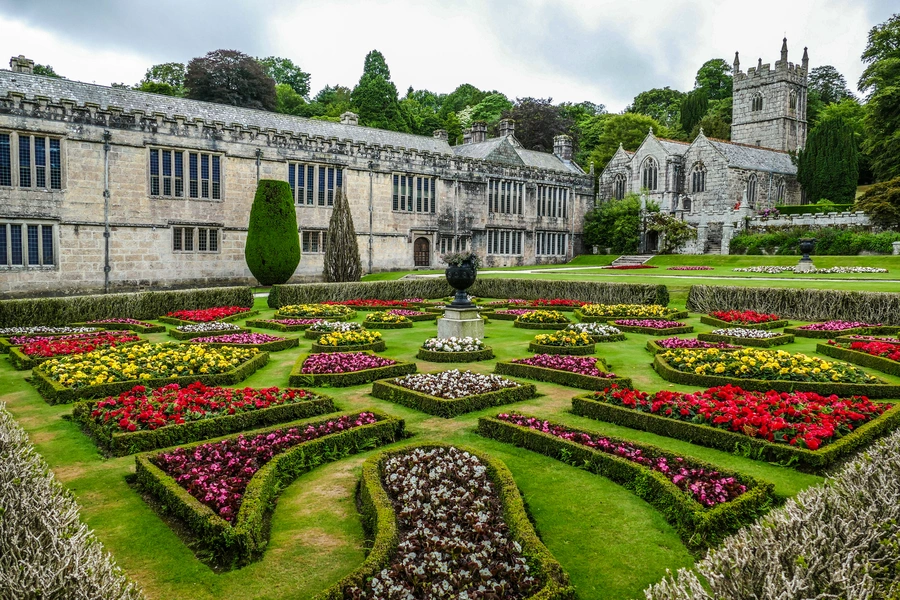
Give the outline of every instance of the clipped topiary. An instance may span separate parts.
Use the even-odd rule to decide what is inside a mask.
[[[286,283],[293,274],[300,260],[301,256],[295,209],[289,183],[282,181],[260,179],[251,209],[245,252],[245,258],[252,275],[264,286]]]
[[[334,206],[326,239],[323,276],[326,282],[355,282],[360,281],[362,270],[354,226],[348,200],[339,187],[335,195]]]

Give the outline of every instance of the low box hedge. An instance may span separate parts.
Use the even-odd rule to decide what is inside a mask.
[[[408,319],[414,322],[420,322],[433,321],[439,316],[435,313],[429,313],[425,311],[419,311],[424,314],[418,315],[403,315]]]
[[[900,362],[885,357],[875,356],[867,353],[827,344],[819,343],[816,348],[816,352],[836,359],[877,370],[891,375],[900,376]],[[896,398],[900,398],[899,394]]]
[[[763,392],[771,390],[780,392],[803,391],[814,392],[826,396],[835,394],[841,397],[866,396],[872,399],[900,399],[900,385],[890,384],[841,383],[821,382],[804,382],[784,380],[771,380],[749,379],[710,375],[701,375],[679,371],[670,365],[657,354],[652,364],[655,371],[665,380],[674,383],[703,388],[707,388],[728,385],[736,385],[746,390]]]
[[[516,319],[512,325],[516,328],[535,330],[551,330],[556,331],[564,329],[569,323],[569,321],[554,323],[537,323],[523,322]]]
[[[540,354],[552,354],[563,355],[582,356],[594,354],[596,350],[595,344],[591,344],[583,346],[559,346],[545,345],[529,342],[528,351]]]
[[[502,389],[482,394],[473,395],[455,399],[445,399],[414,391],[395,384],[389,379],[374,382],[371,394],[377,398],[419,410],[426,413],[446,418],[452,418],[465,413],[533,398],[537,395],[536,388],[533,384],[520,382],[518,387]]]
[[[370,383],[379,379],[393,378],[415,373],[417,369],[416,363],[412,362],[399,361],[393,365],[344,373],[312,374],[302,373],[302,366],[311,354],[302,354],[295,363],[289,377],[289,383],[292,387],[299,386],[322,386],[345,387]],[[366,354],[375,354],[371,351]]]
[[[521,315],[515,314],[506,314],[498,313],[494,311],[482,311],[482,315],[494,320],[503,321],[515,321]]]
[[[238,313],[215,320],[221,322],[231,322],[257,315],[259,314],[259,310],[249,310],[244,312]],[[155,319],[162,323],[178,325],[188,325],[197,324],[201,322],[182,319],[166,316],[162,316]]]
[[[166,331],[165,325],[157,325],[149,324],[149,326],[143,326],[131,323],[102,323],[83,322],[79,323],[73,323],[69,326],[76,327],[97,327],[98,329],[113,330],[129,330],[138,333],[148,334],[151,333],[162,333]]]
[[[603,336],[597,335],[589,335],[594,343],[608,343],[613,342],[624,341],[627,339],[625,335],[620,333],[621,334],[612,334]]]
[[[195,331],[184,332],[180,331],[176,328],[169,328],[168,335],[173,338],[179,340],[188,340],[199,337],[207,337],[221,335],[243,333],[250,333],[250,330],[246,328],[215,330],[193,332]]]
[[[773,484],[692,458],[689,462],[699,467],[733,477],[746,486],[747,490],[734,500],[706,509],[662,474],[618,456],[601,452],[580,444],[494,418],[481,417],[478,426],[478,433],[485,437],[528,449],[607,478],[624,487],[656,508],[675,529],[687,547],[696,551],[715,546],[729,535],[757,519],[760,513],[768,508],[774,500]],[[628,440],[619,440],[610,436],[604,436],[611,440],[642,448],[648,454],[667,457],[674,465],[679,456],[661,448]]]
[[[49,404],[62,404],[84,399],[100,397],[115,396],[130,390],[138,384],[151,388],[160,387],[173,383],[184,385],[199,381],[209,386],[226,386],[240,383],[268,362],[269,356],[268,352],[261,352],[244,363],[225,373],[197,375],[151,379],[139,379],[75,388],[66,387],[51,379],[38,368],[33,369],[30,381]]]
[[[673,309],[664,316],[654,317],[625,315],[621,316],[596,316],[586,315],[579,309],[575,309],[574,314],[581,322],[588,323],[598,322],[603,323],[607,322],[611,319],[647,319],[672,320],[687,318],[689,315],[687,311],[681,311]]]
[[[692,333],[694,330],[693,326],[687,325],[673,320],[673,327],[664,329],[659,329],[646,327],[632,326],[625,326],[616,324],[613,320],[609,320],[608,324],[615,327],[621,331],[633,333],[640,333],[660,337],[669,336],[687,333]]]
[[[367,539],[373,539],[372,547],[362,565],[337,583],[316,596],[316,600],[345,600],[348,591],[353,588],[365,589],[366,583],[382,570],[388,567],[396,554],[399,538],[395,509],[382,483],[383,465],[389,458],[406,453],[415,448],[429,449],[451,447],[443,444],[414,444],[384,451],[370,458],[363,464],[361,480],[357,496],[359,511]],[[543,585],[529,600],[576,600],[575,591],[562,567],[540,540],[535,530],[511,472],[501,461],[472,448],[460,445],[452,446],[474,455],[486,466],[488,476],[494,483],[510,538],[521,546],[523,555],[527,560],[530,573]]]
[[[786,344],[794,342],[794,336],[790,334],[784,334],[769,338],[756,338],[729,336],[710,333],[699,333],[696,337],[700,340],[710,342],[721,342],[745,346],[767,348]]]
[[[202,344],[211,347],[225,347],[252,348],[256,348],[261,351],[272,352],[276,352],[299,346],[299,338],[283,338],[285,339],[256,344],[222,343],[217,342],[213,343],[209,342],[198,342],[190,340],[186,343],[193,344]]]
[[[577,415],[634,429],[649,432],[699,445],[745,456],[753,459],[794,467],[802,471],[819,472],[865,447],[876,438],[900,427],[900,404],[896,405],[875,419],[857,428],[852,432],[814,451],[785,444],[780,444],[704,424],[699,424],[672,419],[665,416],[614,405],[597,400],[590,396],[581,396],[572,399],[572,412]]]
[[[726,328],[737,327],[749,329],[766,330],[775,329],[785,327],[790,324],[788,320],[781,319],[776,321],[772,321],[760,323],[756,323],[730,322],[715,318],[709,315],[703,315],[699,318],[702,323],[720,328]]]
[[[646,343],[646,348],[651,354],[655,354],[669,350],[668,348],[665,348],[659,345],[656,340],[651,339]],[[719,350],[725,352],[736,350],[740,348],[728,349],[723,349],[725,348]]]
[[[268,320],[247,320],[245,323],[245,327],[250,327],[285,332],[305,331],[313,324],[297,325],[288,325]]]
[[[384,329],[405,329],[413,327],[413,322],[386,322],[366,321],[364,320],[362,324],[365,328],[373,330]]]
[[[380,340],[370,344],[339,346],[333,346],[321,345],[313,341],[311,353],[347,352],[366,351],[380,352],[385,351],[387,347],[384,340]]]
[[[835,342],[841,343],[866,342],[867,340],[854,339],[851,335],[846,335],[833,338]],[[900,339],[895,337],[890,339],[882,340],[886,343],[895,343],[900,344]],[[876,334],[865,334],[868,335],[878,335]],[[873,339],[868,341],[874,341]]]
[[[78,402],[73,407],[72,418],[84,427],[98,446],[112,456],[121,456],[205,440],[238,432],[331,413],[337,411],[332,398],[316,393],[303,401],[233,414],[191,421],[178,425],[170,425],[153,430],[143,430],[131,432],[111,432],[90,416],[96,405],[96,400]]]
[[[569,372],[507,361],[498,361],[495,366],[494,373],[515,377],[553,383],[565,386],[588,390],[596,390],[601,391],[615,384],[623,388],[632,388],[632,379],[623,377],[615,378],[603,378]],[[597,367],[602,371],[606,371],[606,365],[599,361]]]
[[[60,355],[47,357],[31,356],[24,354],[19,346],[14,346],[9,349],[8,358],[14,369],[19,370],[27,370],[32,369],[49,360],[57,358],[62,358],[69,355]],[[123,347],[136,344],[146,343],[146,340],[137,340],[139,341],[130,342],[122,344],[118,344],[117,347]]]
[[[233,525],[196,499],[153,463],[154,453],[136,454],[136,479],[145,491],[155,497],[194,534],[219,561],[239,565],[245,564],[260,556],[268,542],[267,517],[281,490],[301,475],[324,463],[395,441],[404,435],[404,421],[376,413],[381,418],[378,422],[329,435],[299,444],[274,457],[253,476],[247,487],[235,521]],[[290,428],[316,425],[325,422],[319,419],[291,422],[261,430],[252,431],[252,435]],[[217,440],[189,444],[187,448]]]
[[[833,339],[838,336],[861,335],[868,335],[870,332],[870,328],[854,328],[837,331],[809,330],[798,327],[788,327],[784,329],[784,333],[793,335],[797,337],[820,339]]]
[[[495,357],[491,347],[485,347],[483,350],[471,352],[444,352],[427,350],[423,348],[419,348],[416,358],[424,361],[440,363],[468,363],[489,360]]]

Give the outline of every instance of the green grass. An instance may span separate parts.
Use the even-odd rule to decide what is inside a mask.
[[[134,457],[103,460],[90,440],[70,421],[61,419],[72,407],[47,405],[17,371],[0,358],[0,395],[59,477],[75,493],[85,519],[127,573],[141,584],[150,599],[194,598],[204,600],[239,598],[246,600],[310,598],[357,567],[364,559],[364,537],[354,504],[354,492],[361,465],[370,452],[319,467],[285,488],[273,514],[270,545],[261,560],[235,572],[215,573],[202,563],[124,480],[133,471]],[[695,560],[660,514],[649,505],[610,481],[535,453],[479,437],[475,431],[478,416],[498,414],[498,409],[488,409],[447,420],[368,396],[370,384],[348,388],[317,388],[334,397],[342,412],[376,409],[405,419],[416,441],[439,441],[471,445],[505,461],[519,485],[542,539],[568,572],[582,600],[637,598],[646,586],[660,579],[667,571],[691,565]],[[822,481],[820,477],[655,435],[582,418],[569,413],[571,398],[584,392],[539,381],[539,397],[514,405],[517,410],[590,430],[649,443],[771,481],[780,496],[789,496]],[[651,356],[644,348],[649,335],[627,334],[628,341],[597,345],[596,356],[604,358],[618,375],[632,378],[637,388],[649,391],[692,388],[665,383],[650,367]],[[527,343],[538,332],[515,329],[511,322],[495,321],[486,326],[485,343],[493,347],[497,361],[528,356]],[[269,364],[238,386],[287,386],[290,369],[299,355],[310,351],[311,342],[296,334],[285,334],[300,337],[300,347],[272,354]],[[421,342],[436,333],[435,323],[423,322],[405,330],[383,330],[388,349],[381,355],[412,361]],[[799,338],[783,349],[812,353],[818,340]],[[418,361],[420,371],[439,371],[451,366]],[[699,332],[712,330],[694,315],[686,321]],[[255,299],[262,319],[272,317],[263,297]],[[470,365],[472,371],[491,372],[494,360]],[[154,341],[168,340],[163,333],[144,336]],[[900,378],[877,374],[887,380],[900,384]]]

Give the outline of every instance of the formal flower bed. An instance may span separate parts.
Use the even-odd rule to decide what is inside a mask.
[[[166,317],[170,319],[175,319],[183,321],[189,321],[198,323],[222,320],[246,313],[251,311],[250,308],[235,306],[226,306],[205,309],[189,310],[181,310],[167,313]]]
[[[210,344],[219,346],[226,345],[249,347],[255,347],[262,351],[275,352],[298,346],[298,339],[281,337],[262,333],[235,333],[221,335],[200,337],[191,339],[190,343],[199,343]]]
[[[827,344],[818,344],[817,352],[836,358],[872,368],[894,375],[900,375],[900,344],[892,342],[878,341],[853,341],[848,343],[829,340]]]
[[[558,331],[553,333],[536,335],[532,342],[529,345],[529,351],[540,353],[560,354],[585,355],[593,354],[595,350],[595,345],[591,336],[586,333],[569,331]]]
[[[670,266],[665,270],[684,271],[703,271],[714,270],[714,268],[709,266]]]
[[[616,317],[639,317],[643,318],[664,317],[670,315],[673,311],[665,306],[659,305],[623,304],[610,305],[604,304],[587,304],[581,307],[580,311],[584,316],[593,317],[611,318]]]
[[[368,299],[357,298],[348,300],[338,301],[326,301],[322,304],[335,305],[341,305],[355,308],[356,309],[372,309],[405,308],[418,301],[412,300],[390,300]]]
[[[545,308],[549,308],[558,310],[563,309],[571,309],[579,307],[587,303],[582,301],[573,299],[555,298],[548,299],[544,298],[530,300],[519,300],[513,299],[506,301],[511,305],[519,305],[531,307]]]
[[[620,270],[652,269],[659,268],[653,265],[639,264],[633,265],[612,265],[601,268],[607,269]]]
[[[346,320],[354,318],[356,314],[353,309],[344,305],[319,303],[321,304],[308,304],[288,305],[280,307],[275,314],[275,318],[321,318]]]
[[[878,273],[887,273],[888,269],[869,267],[833,267],[821,269],[815,268],[809,271],[797,272],[797,274],[855,274]],[[779,274],[787,272],[794,272],[795,266],[755,266],[753,267],[737,268],[731,269],[735,272],[743,272],[773,274]]]
[[[756,324],[773,322],[781,320],[779,316],[771,313],[760,313],[755,311],[749,310],[740,311],[736,310],[730,310],[726,311],[718,311],[709,313],[709,316],[727,323],[748,324]]]
[[[698,334],[698,339],[708,342],[714,342],[736,343],[744,346],[761,347],[766,348],[791,343],[795,340],[793,335],[743,327],[727,327],[714,330],[711,332]]]
[[[299,319],[286,318],[280,319],[248,320],[246,326],[251,327],[289,332],[290,331],[300,331],[309,329],[313,325],[323,322],[323,319]]]
[[[407,389],[443,399],[455,399],[497,391],[502,389],[519,387],[520,383],[494,375],[485,375],[467,370],[463,371],[454,369],[445,372],[411,375],[396,379],[392,383]]]
[[[52,357],[57,357],[88,353],[101,348],[107,348],[141,341],[139,337],[131,332],[113,331],[105,331],[96,333],[75,334],[66,336],[15,336],[9,339],[14,344],[19,346],[9,348],[9,359],[14,368],[21,370],[30,369]]]
[[[831,320],[828,321],[790,328],[785,329],[785,333],[789,333],[797,336],[804,337],[825,339],[843,335],[866,333],[872,329],[881,326],[877,324],[871,324],[855,321]]]
[[[312,333],[320,334],[340,332],[360,331],[364,328],[361,324],[353,322],[348,322],[320,320],[318,323],[316,323],[309,327],[308,331]]]
[[[735,268],[731,270],[734,272],[762,273],[767,274],[779,274],[794,270],[795,266],[752,266],[754,267]]]
[[[653,343],[664,349],[704,349],[708,348],[731,349],[735,349],[740,348],[740,346],[728,344],[723,342],[712,343],[692,338],[682,338],[672,337],[656,340],[652,340]]]
[[[363,327],[376,327],[384,329],[392,329],[409,328],[413,327],[413,322],[407,317],[402,315],[392,314],[387,311],[381,311],[367,314],[363,322]]]
[[[319,337],[313,344],[313,353],[324,352],[331,352],[336,349],[351,350],[368,350],[383,351],[386,347],[380,332],[362,329],[340,332],[327,333]]]
[[[174,328],[169,329],[168,335],[179,340],[185,340],[212,335],[217,335],[233,333],[249,333],[249,330],[241,327],[233,323],[218,321],[191,324],[184,324]]]
[[[513,363],[563,371],[578,374],[609,379],[614,379],[618,377],[613,373],[604,372],[597,368],[598,359],[584,357],[555,355],[549,354],[539,354],[532,357],[512,360]]]
[[[516,319],[513,327],[529,329],[559,329],[561,326],[570,322],[569,320],[562,312],[553,310],[535,310],[519,315]]]
[[[397,364],[397,361],[372,354],[363,352],[335,352],[309,355],[302,364],[301,373],[306,374],[325,374],[346,373],[378,368]]]
[[[821,274],[854,274],[877,273],[889,273],[888,269],[869,267],[830,267],[832,268],[819,269],[815,269],[815,272]]]
[[[341,387],[364,384],[380,379],[401,376],[417,372],[415,363],[399,361],[378,356],[370,352],[327,352],[301,356],[297,361],[289,379],[291,385],[329,385]]]
[[[659,319],[618,319],[610,322],[622,331],[636,333],[640,333],[657,336],[663,336],[693,332],[693,327],[678,321]]]
[[[472,337],[461,337],[439,338],[435,337],[426,340],[417,353],[417,359],[433,362],[474,362],[493,358],[492,348],[486,347],[482,340]]]
[[[498,310],[490,313],[490,318],[500,320],[508,320],[515,321],[521,316],[535,311],[535,309],[519,308],[514,308],[510,309]]]
[[[104,329],[117,330],[131,330],[140,333],[156,333],[165,331],[165,326],[161,325],[155,325],[149,322],[128,318],[109,318],[89,321],[82,324],[80,323],[75,325],[84,325],[90,327],[99,327]]]
[[[722,328],[714,330],[710,333],[721,336],[741,338],[766,339],[779,337],[782,335],[776,332],[775,332],[737,327],[732,327],[728,328]]]
[[[538,380],[588,390],[601,390],[614,383],[620,385],[630,385],[631,380],[606,371],[606,364],[601,360],[591,357],[581,357],[550,354],[539,354],[530,358],[501,361],[496,364],[495,372],[499,374]]]
[[[0,328],[0,336],[27,335],[67,335],[79,333],[89,333],[98,331],[101,328],[95,327],[80,326],[76,327],[60,327],[38,326],[32,326],[30,327],[12,327]]]
[[[858,341],[873,341],[891,344],[900,344],[900,339],[895,337],[887,336],[863,335],[846,335],[835,338],[835,341],[847,343]]]
[[[594,342],[617,341],[626,339],[620,330],[610,325],[596,322],[590,323],[573,323],[568,325],[563,331],[579,333],[584,333],[592,337]]]
[[[405,309],[392,309],[388,311],[388,314],[402,316],[412,321],[427,321],[436,319],[436,314],[422,311]]]

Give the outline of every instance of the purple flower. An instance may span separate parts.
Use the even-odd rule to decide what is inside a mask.
[[[319,353],[310,355],[304,362],[301,369],[303,374],[329,374],[354,372],[394,365],[397,361],[362,352],[335,352],[333,353]]]
[[[227,334],[195,338],[191,340],[193,343],[242,344],[261,344],[279,341],[284,341],[286,338],[260,333],[237,333],[235,334]]]

